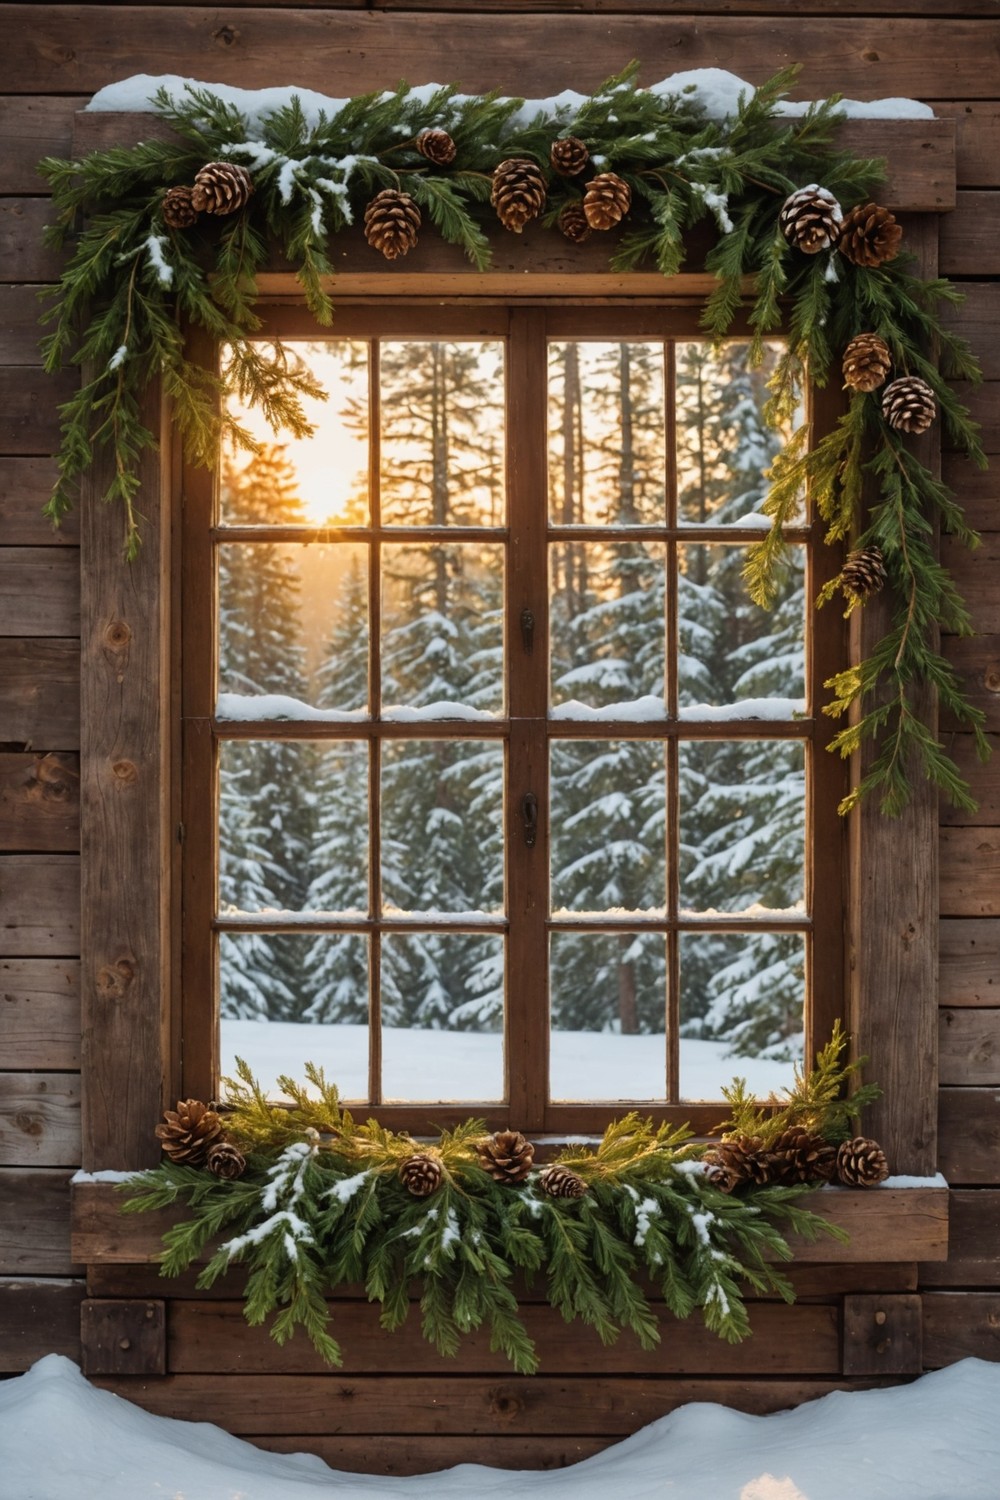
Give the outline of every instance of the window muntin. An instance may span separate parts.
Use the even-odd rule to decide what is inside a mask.
[[[365,427],[369,441],[342,511],[321,534],[302,519],[260,529],[223,500],[218,527],[202,526],[223,578],[237,547],[332,554],[311,575],[341,578],[342,618],[322,627],[339,647],[312,669],[304,719],[214,721],[223,766],[256,735],[259,745],[301,745],[328,767],[321,812],[328,844],[350,852],[314,875],[310,899],[277,911],[203,913],[216,936],[195,945],[204,971],[222,956],[222,1006],[236,1004],[226,953],[300,943],[282,975],[306,1022],[325,1029],[305,1034],[284,1070],[299,1073],[306,1056],[325,1063],[350,1097],[421,1103],[469,1101],[535,1129],[594,1119],[627,1101],[689,1116],[746,1062],[717,1037],[689,1047],[690,1034],[723,1024],[759,1053],[801,1034],[805,991],[811,1031],[836,1011],[840,977],[818,972],[817,952],[833,952],[836,940],[818,934],[805,832],[817,829],[813,767],[825,734],[806,710],[817,689],[807,651],[808,531],[791,533],[793,563],[778,611],[761,617],[745,604],[737,576],[746,544],[761,534],[759,467],[769,438],[758,427],[762,382],[746,372],[745,344],[713,353],[676,314],[640,315],[614,308],[597,338],[585,318],[561,312],[497,315],[504,338],[359,337],[366,313],[355,310],[347,349],[331,362],[355,383],[334,409],[334,426]],[[726,430],[709,382],[730,369],[744,469],[713,462],[706,434]],[[451,362],[462,441],[403,441],[401,412],[419,409],[439,422]],[[710,671],[695,651],[710,589],[708,616],[742,611],[738,647]],[[422,828],[401,783],[436,768],[434,829]],[[701,859],[692,857],[697,785],[711,783],[715,807]],[[786,1079],[799,1039],[785,1043],[786,1062],[756,1069],[766,1087]],[[534,848],[525,846],[524,794],[538,799]],[[766,985],[774,1029],[753,1004]],[[455,655],[454,642],[474,627],[478,644]],[[588,810],[572,792],[589,784],[599,792]],[[581,848],[570,858],[566,834],[576,827]],[[359,367],[365,372],[364,414],[357,395]],[[456,869],[477,888],[455,890]],[[497,461],[495,428],[509,445]],[[366,696],[382,715],[363,718]],[[367,909],[355,903],[367,876]]]

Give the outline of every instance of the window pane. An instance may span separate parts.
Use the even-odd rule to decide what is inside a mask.
[[[602,709],[603,716],[640,719],[664,716],[665,628],[665,586],[664,547],[659,544],[636,542],[605,544],[572,543],[553,546],[550,553],[550,589],[551,691],[556,717],[587,717]]]
[[[219,908],[221,912],[317,911],[368,913],[368,744],[351,741],[322,745],[307,741],[224,741],[219,754]]]
[[[504,525],[504,362],[501,342],[384,342],[380,347],[381,425],[381,516],[386,525]]]
[[[723,742],[686,742],[679,745],[680,807],[680,907],[698,912],[802,909],[804,890],[805,787],[804,748],[800,742],[755,740]]]
[[[504,897],[503,812],[504,754],[502,745],[483,741],[406,740],[385,744],[382,753],[382,878],[383,908],[385,912],[500,913]]]
[[[219,548],[219,718],[236,720],[363,717],[368,694],[368,549],[362,545],[228,544]]]
[[[665,421],[662,344],[652,342],[601,343],[569,341],[549,344],[549,513],[554,524],[662,525],[665,520]]]
[[[550,944],[550,1058],[551,1096],[555,1099],[598,1100],[663,1100],[666,1096],[666,944],[661,934],[586,934],[554,932]]]
[[[747,934],[681,933],[680,946],[681,1097],[694,1100],[720,1098],[722,1086],[738,1075],[746,1077],[751,1090],[761,1098],[793,1084],[794,1065],[803,1063],[805,940],[801,934],[764,932]]]
[[[753,371],[748,366],[749,344],[729,341],[718,347],[707,341],[679,343],[676,347],[676,415],[679,519],[681,524],[750,525],[765,529],[770,523],[760,510],[768,489],[763,475],[780,448],[782,435],[766,427],[762,411],[768,396],[767,381],[778,356],[780,345],[768,345],[763,365]]]
[[[383,1095],[386,1099],[432,1101],[453,1099],[495,1101],[503,1099],[504,939],[496,935],[417,933],[387,935],[382,944]]]
[[[283,346],[306,365],[327,393],[328,400],[302,397],[303,410],[314,429],[312,436],[299,438],[283,435],[280,445],[275,443],[274,434],[260,409],[243,408],[233,397],[229,410],[264,446],[263,457],[253,457],[238,452],[224,465],[220,493],[221,524],[291,524],[322,525],[366,524],[368,520],[368,349],[364,341],[338,341],[319,344],[283,339]]]
[[[464,544],[460,545],[390,546],[383,547],[382,702],[392,717],[475,717],[500,713],[503,708],[503,619],[504,549],[499,545]]]
[[[727,545],[687,543],[678,547],[678,688],[682,717],[686,708],[697,718],[697,706],[742,705],[742,716],[789,719],[805,711],[805,591],[804,584],[805,548],[790,545],[774,608],[766,612],[749,599],[742,573],[746,558],[746,548]]]
[[[323,1067],[345,1097],[362,1100],[368,1096],[368,945],[365,937],[347,934],[250,934],[221,934],[219,944],[221,1011],[221,1054],[223,1075],[234,1076],[237,1057],[244,1059],[265,1088],[273,1092],[276,1078],[283,1073],[301,1081],[307,1060]]]
[[[632,741],[559,741],[551,746],[551,896],[553,911],[594,912],[663,912],[665,907],[665,751],[662,742]]]

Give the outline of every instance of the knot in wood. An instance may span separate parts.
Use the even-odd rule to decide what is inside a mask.
[[[984,685],[987,690],[992,693],[1000,693],[1000,663],[995,663],[986,668],[984,675]]]
[[[26,1111],[15,1113],[14,1124],[17,1129],[28,1136],[37,1137],[43,1134],[43,1124],[38,1118]]]
[[[494,1389],[490,1394],[490,1410],[492,1414],[511,1422],[520,1414],[523,1404],[519,1397],[509,1391],[502,1389]]]
[[[121,783],[131,785],[138,781],[138,770],[134,763],[128,760],[120,760],[112,763],[112,771],[116,779]]]
[[[220,46],[229,47],[235,44],[238,40],[240,34],[238,30],[227,24],[222,26],[213,33],[213,40],[217,42]]]
[[[120,959],[112,966],[105,966],[99,972],[97,978],[97,992],[103,999],[117,999],[124,996],[134,980],[135,974],[135,965],[129,959]]]
[[[120,619],[116,619],[111,621],[105,630],[104,635],[105,642],[112,651],[121,652],[129,645],[132,637],[132,632],[126,621]]]

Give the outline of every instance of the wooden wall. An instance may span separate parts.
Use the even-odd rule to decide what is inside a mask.
[[[128,74],[173,72],[248,86],[295,82],[334,94],[429,78],[543,94],[570,84],[585,89],[636,55],[647,83],[683,67],[725,66],[758,83],[787,61],[803,62],[801,96],[919,96],[958,124],[958,209],[942,221],[941,271],[966,285],[967,303],[953,316],[983,358],[988,384],[970,396],[994,456],[1000,449],[1000,73],[996,0],[962,0],[960,20],[947,0],[766,0],[491,0],[351,0],[319,6],[280,0],[269,6],[0,5],[0,475],[0,1019],[0,1372],[13,1372],[46,1351],[77,1352],[83,1283],[70,1251],[68,1179],[79,1158],[79,578],[76,521],[54,534],[40,515],[58,436],[57,402],[72,382],[43,377],[37,352],[36,291],[58,268],[38,238],[47,210],[35,164],[43,154],[69,154],[73,114],[96,88]],[[203,1416],[208,1386],[215,1418],[273,1448],[310,1446],[334,1462],[367,1466],[377,1432],[380,1462],[388,1471],[440,1466],[448,1432],[447,1461],[483,1456],[483,1435],[501,1441],[505,1463],[555,1463],[580,1457],[686,1399],[717,1399],[761,1411],[879,1374],[877,1363],[844,1365],[844,1348],[873,1310],[857,1294],[883,1291],[840,1276],[803,1282],[804,1301],[791,1309],[765,1303],[755,1314],[755,1340],[737,1352],[680,1330],[653,1363],[625,1344],[602,1357],[588,1335],[566,1332],[553,1344],[543,1379],[514,1381],[481,1350],[448,1368],[373,1334],[364,1309],[347,1301],[342,1309],[357,1353],[342,1377],[321,1376],[298,1339],[279,1357],[264,1338],[244,1330],[233,1304],[184,1294],[170,1313],[163,1381],[108,1377],[115,1387],[170,1415]],[[919,1304],[909,1272],[884,1287],[929,1368],[969,1354],[1000,1359],[1000,759],[981,769],[959,733],[952,744],[981,801],[976,815],[941,814],[940,1165],[951,1184],[952,1258],[921,1268]],[[984,537],[977,555],[944,547],[982,632],[975,641],[945,643],[1000,743],[1000,528],[997,481],[945,454],[944,470]],[[147,1269],[131,1273],[136,1318],[161,1290]],[[605,1381],[581,1394],[582,1371],[604,1367]],[[92,1298],[108,1291],[94,1276]]]

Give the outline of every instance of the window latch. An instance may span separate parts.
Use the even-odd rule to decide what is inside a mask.
[[[538,801],[535,794],[528,792],[522,797],[521,806],[523,826],[524,842],[527,847],[533,847],[536,843],[538,820]]]

